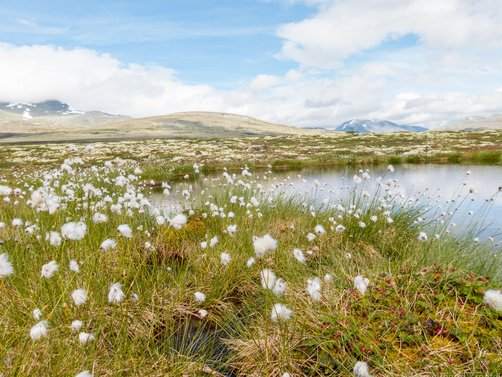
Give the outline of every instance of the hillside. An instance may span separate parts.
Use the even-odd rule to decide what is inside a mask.
[[[159,138],[202,138],[225,137],[263,136],[272,135],[309,135],[321,133],[318,131],[308,130],[266,122],[250,117],[225,113],[195,112],[180,113],[136,119],[123,117],[119,118],[102,113],[90,113],[60,116],[43,116],[27,119],[20,115],[0,110],[0,143],[27,143],[75,141],[116,140],[133,140]]]
[[[489,129],[496,130],[502,130],[502,114],[498,114],[485,117],[468,117],[461,120],[450,122],[443,126],[437,129],[441,131],[450,131],[473,130],[485,130]]]
[[[381,133],[404,132],[423,132],[428,130],[427,128],[419,126],[415,126],[401,125],[385,120],[379,121],[371,119],[367,120],[352,119],[341,124],[335,128],[330,130],[344,132],[369,133]]]

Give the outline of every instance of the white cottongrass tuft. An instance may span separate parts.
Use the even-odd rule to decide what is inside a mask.
[[[309,242],[313,241],[316,237],[315,234],[311,233],[308,233],[307,236],[306,236]]]
[[[73,240],[81,240],[86,234],[87,230],[87,226],[82,222],[71,222],[64,224],[61,229],[61,233],[63,237],[63,238]]]
[[[104,214],[98,212],[94,214],[92,218],[92,221],[97,224],[100,223],[104,223],[108,221],[108,216]]]
[[[194,293],[195,300],[198,302],[202,302],[206,300],[206,295],[203,293],[198,291]]]
[[[9,261],[9,257],[7,253],[3,253],[1,254],[0,255],[0,278],[1,278],[12,275],[14,272],[13,266],[11,262]]]
[[[60,246],[62,242],[62,238],[59,232],[51,231],[50,232],[49,237],[49,241],[51,246]]]
[[[428,238],[426,233],[424,232],[420,232],[420,233],[417,239],[420,241],[426,241]]]
[[[285,280],[281,278],[278,278],[275,283],[273,287],[272,291],[276,296],[280,296],[283,295],[287,287],[287,284]]]
[[[205,318],[208,314],[208,311],[204,309],[200,309],[198,312],[198,313],[201,318]]]
[[[47,337],[48,331],[47,332],[48,326],[48,322],[44,320],[39,322],[33,326],[30,330],[30,336],[33,341],[37,341],[41,339],[43,337]]]
[[[77,273],[79,273],[80,269],[79,265],[77,261],[72,259],[69,263],[69,269],[74,272]]]
[[[14,218],[12,221],[12,226],[16,227],[20,227],[23,226],[24,222],[22,219],[18,218]]]
[[[325,234],[326,232],[325,228],[321,225],[320,224],[316,225],[314,229],[315,233],[317,233],[319,235]]]
[[[305,263],[305,257],[301,249],[295,248],[293,251],[293,255],[297,261],[298,260],[301,263]]]
[[[78,331],[83,326],[83,322],[79,320],[73,320],[70,327],[72,331]]]
[[[93,334],[84,332],[80,332],[79,335],[79,340],[80,344],[85,344],[94,340],[95,338],[95,336]]]
[[[272,290],[274,286],[277,279],[275,274],[272,270],[268,269],[264,269],[260,272],[261,280],[261,284],[264,289],[268,289]]]
[[[488,306],[496,310],[497,311],[502,312],[502,291],[500,290],[486,290],[484,294],[484,303]]]
[[[122,224],[118,226],[117,231],[123,236],[127,238],[132,238],[132,231],[129,225],[127,224]]]
[[[247,260],[246,265],[248,268],[252,267],[255,263],[255,258],[251,257]]]
[[[52,277],[55,272],[59,269],[59,264],[55,261],[53,260],[43,265],[41,271],[41,277],[48,278]]]
[[[237,230],[237,225],[235,224],[233,225],[231,225],[227,226],[227,232],[229,236],[234,236]]]
[[[369,279],[365,278],[361,275],[359,275],[354,278],[354,288],[355,288],[363,295],[364,295],[366,291],[369,284]]]
[[[75,377],[93,377],[93,376],[89,371],[85,370],[81,372],[76,375]]]
[[[173,218],[169,220],[170,226],[176,229],[181,229],[187,222],[187,217],[183,214],[178,214]]]
[[[271,319],[273,322],[277,322],[280,320],[286,321],[290,319],[293,313],[291,309],[287,308],[287,306],[283,304],[278,303],[273,306],[271,314]]]
[[[209,243],[209,247],[212,248],[219,242],[219,240],[217,236],[213,236],[215,237],[212,237]]]
[[[336,232],[342,232],[346,229],[345,226],[344,226],[340,224],[338,225],[337,225],[336,229],[335,227]]]
[[[112,239],[107,239],[101,243],[100,248],[104,251],[114,250],[116,247],[116,241]]]
[[[33,311],[33,317],[35,320],[39,320],[41,318],[42,314],[41,310],[39,308],[35,308]]]
[[[261,257],[265,255],[267,252],[276,250],[277,246],[277,241],[268,234],[267,234],[262,237],[258,237],[254,236],[253,239],[253,244],[255,253],[257,257]]]
[[[83,304],[87,301],[87,292],[85,289],[81,288],[74,290],[71,295],[75,305],[78,306],[82,305]]]
[[[355,365],[353,370],[354,374],[355,377],[372,377],[369,373],[369,371],[368,366],[366,362],[358,361]]]
[[[121,288],[122,287],[121,283],[113,283],[110,287],[108,295],[108,301],[111,303],[116,304],[122,302],[125,297],[125,295]]]
[[[307,292],[313,301],[320,301],[321,297],[321,280],[317,277],[313,278],[311,278],[307,280]]]
[[[230,262],[231,258],[230,254],[224,252],[220,254],[220,262],[223,266],[227,266]]]

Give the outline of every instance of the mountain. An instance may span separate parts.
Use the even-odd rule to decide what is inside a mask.
[[[213,138],[284,135],[316,135],[324,131],[309,130],[267,122],[250,117],[236,114],[209,112],[189,112],[142,118],[138,119],[108,115],[98,112],[90,112],[83,114],[32,117],[30,120],[17,113],[0,110],[0,143],[35,143],[83,141],[132,140],[162,138]]]
[[[31,124],[35,125],[44,124],[49,124],[53,126],[67,125],[70,126],[83,126],[101,124],[127,119],[130,118],[126,116],[114,115],[98,111],[85,112],[71,108],[68,104],[55,100],[48,100],[43,102],[33,103],[16,103],[0,102],[0,125],[2,129],[11,124],[15,127],[26,123],[27,127]]]
[[[55,100],[49,100],[37,103],[14,103],[0,102],[0,110],[20,114],[27,119],[32,119],[33,117],[46,116],[68,115],[75,114],[84,114],[84,112],[72,109],[68,104]]]
[[[491,129],[502,130],[502,114],[498,114],[485,117],[478,116],[468,117],[463,119],[450,122],[436,129],[436,130],[449,131],[472,130],[487,130]]]
[[[335,128],[329,130],[336,131],[346,132],[367,133],[381,133],[404,132],[423,132],[428,130],[427,128],[419,126],[398,125],[398,124],[385,120],[381,121],[371,120],[364,120],[352,119],[354,120],[347,121],[341,124]]]

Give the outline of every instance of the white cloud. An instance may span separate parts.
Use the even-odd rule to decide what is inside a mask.
[[[135,64],[125,65],[107,54],[99,54],[93,50],[80,48],[74,49],[65,49],[52,46],[37,45],[33,46],[15,46],[7,44],[0,44],[0,100],[9,101],[39,101],[51,98],[63,100],[75,107],[84,110],[93,110],[98,109],[113,113],[126,114],[134,116],[142,116],[194,109],[208,110],[221,107],[221,99],[212,87],[205,85],[188,85],[178,80],[173,70],[159,66],[147,67]]]
[[[284,41],[281,53],[285,57],[299,62],[304,66],[312,66],[324,69],[338,68],[340,61],[349,56],[368,49],[377,47],[387,40],[400,38],[408,34],[418,35],[420,43],[431,49],[451,50],[464,48],[475,49],[501,48],[502,44],[502,8],[499,0],[379,0],[373,1],[357,0],[336,1],[306,1],[319,6],[318,12],[313,16],[299,22],[285,24],[278,30],[278,34]]]
[[[99,110],[111,113],[138,116],[158,115],[181,111],[221,111],[243,114],[274,122],[302,126],[332,126],[354,117],[387,119],[405,123],[440,124],[445,121],[470,115],[484,115],[502,112],[502,78],[500,61],[488,55],[479,60],[462,54],[461,65],[453,54],[451,58],[427,53],[423,46],[403,51],[376,54],[373,60],[349,67],[345,66],[335,72],[304,69],[289,70],[282,75],[260,74],[248,83],[231,90],[218,90],[208,85],[193,85],[182,82],[173,70],[160,66],[125,65],[111,56],[88,49],[67,49],[51,46],[17,46],[0,43],[0,101],[34,102],[49,99],[59,99],[80,110]]]

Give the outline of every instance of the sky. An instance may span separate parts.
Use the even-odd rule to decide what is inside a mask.
[[[167,0],[119,1],[3,0],[0,4],[0,102],[35,102],[56,98],[77,109],[87,111],[96,110],[139,117],[186,111],[221,111],[253,116],[263,120],[304,127],[335,126],[352,118],[389,120],[402,124],[416,124],[435,127],[457,118],[502,114],[502,0]]]

